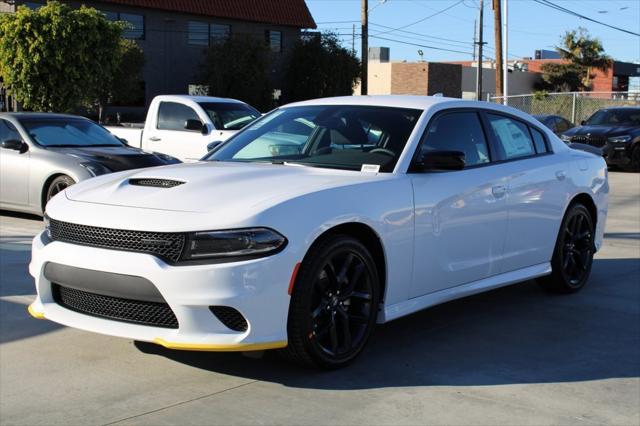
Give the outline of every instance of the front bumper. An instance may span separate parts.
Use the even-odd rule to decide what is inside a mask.
[[[242,351],[278,348],[287,346],[287,334],[286,329],[289,303],[288,286],[294,266],[297,262],[286,250],[273,256],[240,262],[182,266],[170,266],[152,255],[82,246],[55,241],[47,243],[46,236],[42,233],[34,238],[32,246],[32,260],[29,266],[29,273],[35,278],[37,298],[29,307],[29,311],[35,318],[45,318],[58,323],[83,330],[142,341],[153,342],[172,349],[227,351]],[[48,262],[79,268],[144,278],[155,286],[175,315],[179,325],[173,329],[131,323],[80,313],[61,306],[54,299],[51,282],[45,277],[45,268]],[[234,308],[242,314],[248,323],[247,330],[242,332],[232,330],[226,326],[210,311],[209,306],[226,306]]]
[[[608,165],[617,165],[624,166],[630,164],[631,160],[631,143],[614,143],[608,142],[603,148],[603,155]]]

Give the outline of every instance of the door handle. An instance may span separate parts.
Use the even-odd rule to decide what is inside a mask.
[[[565,179],[566,177],[566,171],[562,170],[559,170],[558,172],[557,170],[555,174],[557,179],[561,181]]]
[[[153,136],[148,139],[151,141],[160,141],[161,139],[161,138],[154,136]]]
[[[492,192],[495,198],[501,198],[505,195],[506,191],[506,186],[502,185],[497,185],[492,187]]]

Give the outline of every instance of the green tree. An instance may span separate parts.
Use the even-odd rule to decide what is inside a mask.
[[[538,85],[535,89],[551,92],[568,92],[581,90],[583,86],[584,69],[578,65],[552,62],[548,62],[541,65],[542,77],[542,84]]]
[[[92,8],[73,9],[56,1],[52,1],[34,11],[20,6],[15,14],[4,14],[0,16],[0,75],[20,103],[27,109],[60,112],[72,111],[80,106],[88,106],[94,104],[104,90],[104,86],[109,86],[119,66],[123,24],[108,21],[103,14]]]
[[[578,28],[577,30],[567,31],[562,38],[562,45],[555,47],[562,59],[569,61],[569,63],[582,69],[582,73],[581,84],[583,89],[589,90],[591,85],[592,69],[598,69],[606,72],[612,65],[612,61],[610,57],[604,53],[604,49],[600,40],[596,38],[592,38],[586,29],[582,28]]]
[[[284,79],[287,83],[285,90],[285,97],[288,102],[315,98],[346,95],[351,95],[355,84],[360,75],[360,63],[353,53],[340,45],[339,40],[335,34],[328,33],[310,37],[303,37],[293,46],[288,58],[288,64]]]
[[[266,44],[250,36],[236,36],[228,39],[224,42],[212,44],[208,50],[203,67],[203,83],[208,86],[209,95],[239,99],[263,111],[267,111],[273,107],[273,86],[269,76],[269,71],[272,60],[271,54]]]

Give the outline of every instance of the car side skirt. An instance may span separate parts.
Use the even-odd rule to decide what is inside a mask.
[[[384,323],[438,304],[494,289],[527,280],[547,275],[551,273],[551,266],[550,262],[546,262],[540,264],[493,276],[454,287],[417,297],[385,307],[380,313],[378,317],[378,323]]]

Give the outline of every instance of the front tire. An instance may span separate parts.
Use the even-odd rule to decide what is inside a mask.
[[[587,208],[581,204],[575,204],[570,207],[563,220],[558,236],[551,263],[552,267],[552,274],[538,279],[539,284],[548,291],[564,294],[575,293],[584,287],[589,277],[592,266],[595,249],[594,244],[594,226],[592,217]]]
[[[304,366],[326,369],[337,369],[345,366],[358,356],[365,346],[376,322],[379,299],[379,279],[374,261],[370,253],[360,241],[345,235],[336,235],[327,238],[312,248],[301,265],[294,287],[290,305],[288,323],[288,347],[283,350],[283,354],[291,360]]]
[[[631,153],[631,160],[629,168],[630,171],[635,172],[640,172],[640,143],[637,143],[635,147],[633,147],[633,149]]]
[[[68,187],[76,183],[72,178],[66,175],[61,175],[52,180],[47,188],[45,194],[43,206],[43,211],[50,199],[54,196],[61,192]]]

